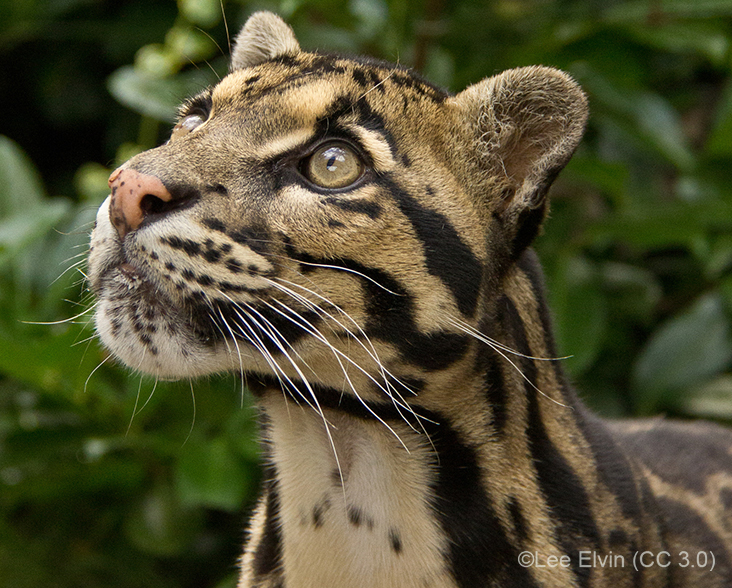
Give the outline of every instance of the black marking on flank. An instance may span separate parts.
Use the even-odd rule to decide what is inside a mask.
[[[704,519],[686,504],[664,497],[657,497],[659,507],[664,512],[667,523],[667,531],[671,533],[681,545],[688,545],[690,552],[693,545],[694,551],[713,552],[715,557],[713,578],[718,582],[717,586],[732,586],[732,562],[728,555],[728,549],[718,535],[712,530]],[[669,566],[669,569],[677,568],[682,578],[686,573],[685,569],[677,566]],[[668,585],[678,585],[672,581]]]
[[[715,474],[732,470],[732,458],[729,453],[729,448],[732,443],[729,431],[718,426],[707,423],[697,423],[693,425],[661,421],[651,428],[630,432],[624,431],[617,437],[622,447],[662,479],[699,494],[706,493],[706,481]]]
[[[624,546],[628,541],[628,537],[625,531],[621,529],[613,529],[610,533],[608,537],[608,544],[610,548],[616,548]]]
[[[732,510],[732,489],[728,488],[723,488],[720,492],[720,499],[723,505],[726,510]]]

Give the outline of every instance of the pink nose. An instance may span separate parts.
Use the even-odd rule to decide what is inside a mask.
[[[110,220],[122,240],[129,232],[138,228],[155,202],[170,202],[173,198],[160,179],[154,176],[141,173],[132,169],[118,168],[110,176],[108,182],[111,191]]]

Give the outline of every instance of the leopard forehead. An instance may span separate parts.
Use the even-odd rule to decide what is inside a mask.
[[[261,159],[284,152],[289,146],[326,136],[336,121],[348,127],[347,131],[369,151],[378,167],[387,165],[399,150],[416,149],[423,143],[438,151],[445,150],[441,138],[450,135],[449,128],[453,123],[443,103],[450,95],[421,79],[410,71],[385,63],[369,60],[346,59],[339,56],[300,52],[295,56],[285,56],[248,68],[233,71],[218,84],[204,93],[204,101],[210,104],[212,120],[218,120],[225,130],[234,130],[251,145],[252,154]],[[374,138],[388,142],[388,149],[374,143]],[[290,134],[289,144],[282,138]],[[226,138],[234,141],[236,133]],[[181,115],[188,113],[184,105]]]
[[[285,55],[248,68],[235,70],[216,86],[215,94],[233,101],[243,97],[250,102],[270,93],[281,93],[297,87],[316,87],[313,83],[322,80],[335,87],[341,87],[357,94],[375,91],[380,95],[400,96],[400,106],[404,104],[404,99],[428,100],[439,104],[449,96],[447,92],[422,79],[413,72],[397,65],[366,58],[348,58],[332,54],[299,52],[295,55]]]

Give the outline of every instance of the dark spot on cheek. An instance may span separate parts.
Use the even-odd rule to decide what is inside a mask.
[[[234,258],[230,258],[225,261],[225,267],[232,273],[236,274],[242,272],[243,270],[241,263]]]
[[[226,228],[225,224],[221,221],[217,219],[213,218],[208,218],[201,221],[204,226],[212,230],[220,232],[225,232]]]

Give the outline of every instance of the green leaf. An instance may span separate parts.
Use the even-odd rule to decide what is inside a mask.
[[[675,16],[701,18],[732,15],[732,2],[728,0],[659,0],[652,5],[646,0],[634,0],[618,3],[605,12],[605,20],[613,22],[634,21],[646,21],[653,15],[664,16]]]
[[[664,51],[679,53],[687,53],[692,52],[702,55],[711,61],[714,65],[721,66],[725,61],[729,48],[729,41],[720,23],[708,22],[673,22],[667,23],[662,26],[656,26],[646,23],[634,23],[625,29],[638,41]]]
[[[188,21],[205,28],[209,28],[215,25],[221,18],[223,5],[220,0],[178,0],[179,10]]]
[[[124,105],[140,114],[165,122],[173,122],[179,105],[186,97],[198,91],[208,84],[207,74],[196,71],[188,72],[171,77],[158,77],[131,66],[124,66],[113,73],[108,79],[107,86],[114,98]]]
[[[724,234],[732,229],[732,202],[714,200],[697,202],[667,202],[661,206],[656,203],[651,205],[637,206],[632,209],[597,223],[588,229],[587,236],[591,241],[600,242],[611,240],[633,244],[645,248],[657,248],[681,245],[692,249],[700,238],[705,238],[705,234],[717,232]]]
[[[201,61],[209,57],[214,53],[216,46],[208,36],[199,30],[194,29],[190,27],[176,26],[167,33],[165,41],[166,45],[182,62],[196,62]]]
[[[675,15],[699,18],[719,16],[732,16],[732,2],[729,0],[663,0],[660,4],[660,10],[665,13]]]
[[[244,466],[230,448],[224,439],[217,438],[207,441],[191,439],[181,450],[176,471],[176,488],[183,503],[190,506],[203,506],[232,511],[239,509],[242,501],[248,494],[250,481]]]
[[[629,132],[633,133],[657,153],[682,170],[689,170],[695,165],[695,158],[689,146],[683,131],[680,117],[665,97],[647,90],[639,90],[635,88],[623,87],[587,64],[582,64],[572,69],[584,87],[590,92],[595,103],[608,111],[614,117],[626,123]]]
[[[570,356],[565,360],[567,368],[576,376],[588,369],[596,359],[601,348],[607,320],[607,307],[600,285],[596,268],[583,258],[573,257],[558,265],[557,275],[552,276],[551,300],[556,320],[555,328],[561,354]]]
[[[732,376],[728,375],[723,375],[693,391],[690,396],[684,403],[683,407],[685,412],[698,417],[705,418],[732,420]]]
[[[32,162],[17,144],[7,137],[0,135],[0,218],[6,218],[17,213],[27,213],[29,209],[41,203],[46,196],[40,176]]]
[[[699,299],[686,313],[672,318],[656,331],[636,361],[632,374],[632,386],[638,395],[640,412],[649,413],[662,407],[666,402],[676,403],[680,394],[702,383],[723,371],[732,359],[732,340],[730,336],[730,322],[721,299],[717,294],[709,294]]]
[[[182,554],[192,539],[200,523],[200,513],[180,504],[173,489],[164,483],[159,484],[146,494],[126,515],[124,529],[127,536],[139,549],[152,554],[169,557]]]
[[[63,219],[71,208],[69,201],[58,199],[44,204],[32,204],[23,211],[0,221],[0,266],[12,259],[19,253],[23,251],[31,244],[43,237]]]
[[[706,152],[710,155],[724,157],[732,155],[732,83],[728,83],[720,100],[714,125],[706,144]]]

